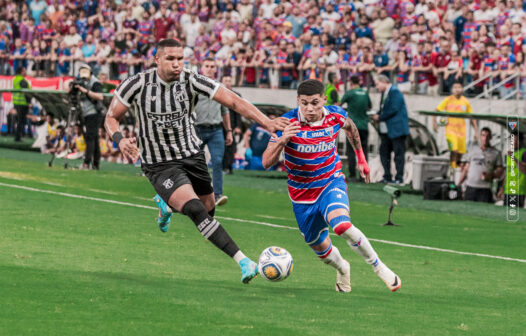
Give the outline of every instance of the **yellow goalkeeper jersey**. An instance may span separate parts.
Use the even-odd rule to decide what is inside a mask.
[[[462,95],[458,100],[454,95],[450,95],[452,96],[447,97],[437,106],[437,110],[445,112],[456,113],[473,113],[471,106],[468,100]],[[452,135],[460,137],[466,137],[466,131],[465,120],[461,118],[448,118],[448,123],[446,126],[446,135]]]

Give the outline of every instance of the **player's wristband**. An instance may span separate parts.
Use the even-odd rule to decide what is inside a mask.
[[[363,149],[358,149],[360,150],[355,150],[355,152],[357,159],[359,165],[363,165],[364,167],[364,173],[367,174],[371,171],[370,170],[364,154]]]
[[[112,139],[117,145],[118,148],[120,141],[124,138],[123,134],[119,131],[113,134]]]
[[[227,132],[232,132],[232,129],[227,129],[226,132],[229,133]]]

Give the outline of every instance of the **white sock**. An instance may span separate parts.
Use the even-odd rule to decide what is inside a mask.
[[[234,260],[239,264],[242,259],[246,258],[246,254],[245,256],[244,254],[240,249],[233,257]]]
[[[346,240],[349,246],[369,264],[375,267],[379,266],[381,263],[376,252],[372,247],[366,236],[357,228],[354,225],[340,235],[342,237]]]
[[[346,265],[337,247],[333,245],[331,251],[325,258],[321,258],[322,261],[327,264],[334,268],[339,272],[342,274],[346,271],[345,270]]]

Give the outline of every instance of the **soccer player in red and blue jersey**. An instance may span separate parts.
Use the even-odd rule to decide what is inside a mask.
[[[340,106],[325,106],[327,98],[324,94],[324,85],[318,80],[309,79],[301,83],[298,88],[298,108],[290,111],[282,116],[290,121],[290,124],[272,138],[263,156],[263,165],[266,169],[275,165],[284,150],[285,164],[288,174],[288,188],[298,226],[306,242],[314,251],[320,259],[337,270],[336,290],[340,292],[351,292],[349,262],[343,259],[337,247],[332,245],[329,235],[329,225],[337,235],[344,238],[352,249],[371,265],[376,274],[381,278],[390,290],[395,291],[401,287],[401,279],[382,262],[364,234],[351,223],[349,215],[349,203],[344,175],[341,170],[341,162],[337,152],[336,142],[339,130],[343,130],[354,148],[358,161],[358,168],[363,178],[369,183],[369,168],[361,144],[357,127]]]

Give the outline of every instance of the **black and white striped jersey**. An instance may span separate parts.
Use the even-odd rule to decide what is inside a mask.
[[[186,69],[181,72],[179,80],[169,83],[164,82],[158,75],[157,69],[153,68],[140,73],[125,80],[115,89],[115,96],[126,106],[133,110],[139,126],[138,141],[142,163],[149,164],[159,163],[186,158],[199,153],[201,141],[197,135],[194,127],[195,117],[194,106],[197,100],[197,95],[201,94],[212,99],[221,85],[219,83],[209,78]]]

